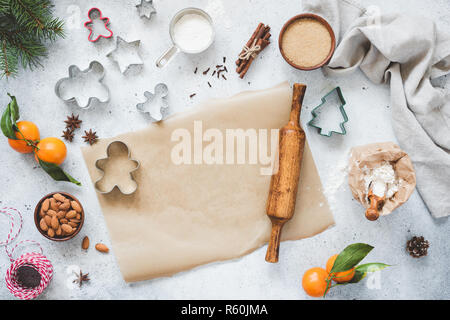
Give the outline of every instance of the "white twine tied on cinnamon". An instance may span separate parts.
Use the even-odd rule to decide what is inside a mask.
[[[261,49],[261,47],[260,45],[256,45],[256,43],[258,39],[254,39],[253,43],[250,48],[246,45],[244,45],[243,50],[243,52],[239,55],[239,59],[244,60],[249,60],[251,56],[254,60]]]

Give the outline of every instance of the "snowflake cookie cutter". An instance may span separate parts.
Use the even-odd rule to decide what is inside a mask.
[[[138,111],[149,116],[152,122],[157,122],[161,121],[167,117],[169,108],[168,99],[168,89],[167,85],[163,83],[158,83],[154,89],[154,93],[147,91],[144,92],[144,96],[146,97],[146,101],[142,103],[137,103],[136,107]],[[160,112],[160,117],[156,117],[153,111],[146,108],[146,106],[154,103],[158,104],[159,114]]]
[[[139,0],[139,4],[136,5],[137,10],[138,8],[139,16],[142,18],[146,18],[149,20],[151,20],[152,15],[157,13],[157,12],[153,4],[153,0]]]
[[[108,87],[102,82],[105,75],[105,70],[103,66],[100,62],[94,60],[90,63],[88,68],[84,70],[80,70],[78,66],[72,65],[68,67],[69,76],[58,80],[55,86],[55,94],[66,103],[73,103],[83,109],[89,109],[95,102],[106,103],[110,101],[110,93]],[[90,96],[84,104],[83,102],[81,98],[72,94],[66,94],[65,91],[69,90],[76,84],[73,82],[79,82],[86,87],[87,84],[87,78],[95,77],[96,84],[98,84],[97,88],[103,90],[105,97],[102,101],[101,94]],[[89,90],[96,89],[89,85]]]
[[[101,38],[110,39],[113,35],[113,34],[112,30],[108,27],[110,23],[110,21],[108,17],[104,17],[102,14],[101,10],[99,8],[93,7],[88,12],[88,16],[89,20],[84,23],[84,27],[88,29],[90,31],[88,37],[88,41],[92,42],[96,42]],[[98,19],[101,20],[104,24],[105,29],[110,33],[107,35],[98,34],[96,38],[92,39],[92,36],[94,32],[93,28],[94,24],[94,20]]]
[[[96,160],[95,167],[101,171],[102,173],[101,177],[93,184],[97,192],[101,194],[107,194],[111,192],[116,188],[124,195],[130,195],[134,193],[137,189],[138,185],[133,175],[134,172],[140,168],[140,163],[138,160],[132,159],[130,150],[127,144],[121,141],[117,140],[110,143],[109,144],[106,150],[107,157]],[[115,182],[113,185],[108,188],[102,188],[101,182],[105,177],[106,174],[105,167],[108,161],[120,153],[124,154],[126,153],[128,161],[133,162],[135,165],[134,169],[126,170],[128,174],[130,186],[127,191],[123,188],[123,184],[119,182]],[[116,168],[115,171],[122,170],[123,172],[123,168]]]
[[[128,42],[119,36],[117,36],[115,49],[107,54],[106,56],[116,62],[119,67],[121,73],[125,75],[132,69],[138,69],[142,67],[144,63],[142,59],[139,54],[140,40]],[[126,55],[126,59],[124,59],[124,55]]]
[[[346,130],[344,124],[348,122],[348,117],[345,111],[344,106],[346,105],[346,101],[339,86],[335,88],[325,95],[321,100],[321,104],[314,108],[311,112],[313,117],[307,124],[312,127],[317,128],[320,135],[327,137],[331,137],[332,133],[334,133],[342,135],[346,135]],[[322,107],[327,103],[327,98],[333,96],[331,95],[336,95],[339,101],[339,109],[341,116],[342,114],[343,121],[338,124],[341,130],[340,132],[338,131],[332,130],[327,133],[323,133],[324,130],[322,126],[317,125],[315,122],[318,118],[319,114],[318,110]]]

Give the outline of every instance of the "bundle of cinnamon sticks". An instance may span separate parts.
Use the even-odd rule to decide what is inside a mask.
[[[244,77],[253,61],[260,52],[270,43],[269,39],[271,35],[270,32],[270,27],[259,22],[258,26],[242,50],[236,63],[237,67],[236,70],[242,80],[243,76]]]

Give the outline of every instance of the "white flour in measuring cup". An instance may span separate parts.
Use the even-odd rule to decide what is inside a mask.
[[[174,42],[183,52],[200,52],[206,49],[210,45],[213,35],[213,29],[210,22],[203,16],[193,13],[195,14],[185,14],[178,20],[174,26],[173,33]]]

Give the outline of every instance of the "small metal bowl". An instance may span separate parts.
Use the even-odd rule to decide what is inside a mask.
[[[327,21],[321,17],[317,15],[309,13],[300,14],[293,17],[286,22],[280,32],[278,41],[279,43],[279,49],[285,61],[295,68],[301,70],[305,71],[309,71],[317,69],[323,66],[328,63],[334,53],[336,44],[336,39],[333,30]],[[331,45],[331,49],[328,55],[324,60],[324,61],[317,65],[310,67],[306,67],[295,64],[286,57],[282,47],[282,39],[285,32],[289,26],[294,22],[300,19],[306,19],[304,18],[313,19],[319,22],[324,25],[330,34],[332,42]]]
[[[85,212],[83,207],[81,203],[77,198],[70,194],[64,192],[58,191],[60,192],[54,192],[46,195],[40,200],[36,206],[34,214],[34,219],[36,227],[41,234],[46,238],[53,241],[65,241],[69,240],[73,238],[79,233],[83,226],[85,218]],[[70,235],[63,238],[55,237],[49,237],[45,232],[40,229],[40,224],[39,226],[40,219],[39,214],[41,207],[42,204],[45,199],[53,197],[52,196],[57,193],[58,193],[62,195],[71,200],[77,201],[79,203],[82,210],[81,213],[81,220],[79,225],[77,229]]]

